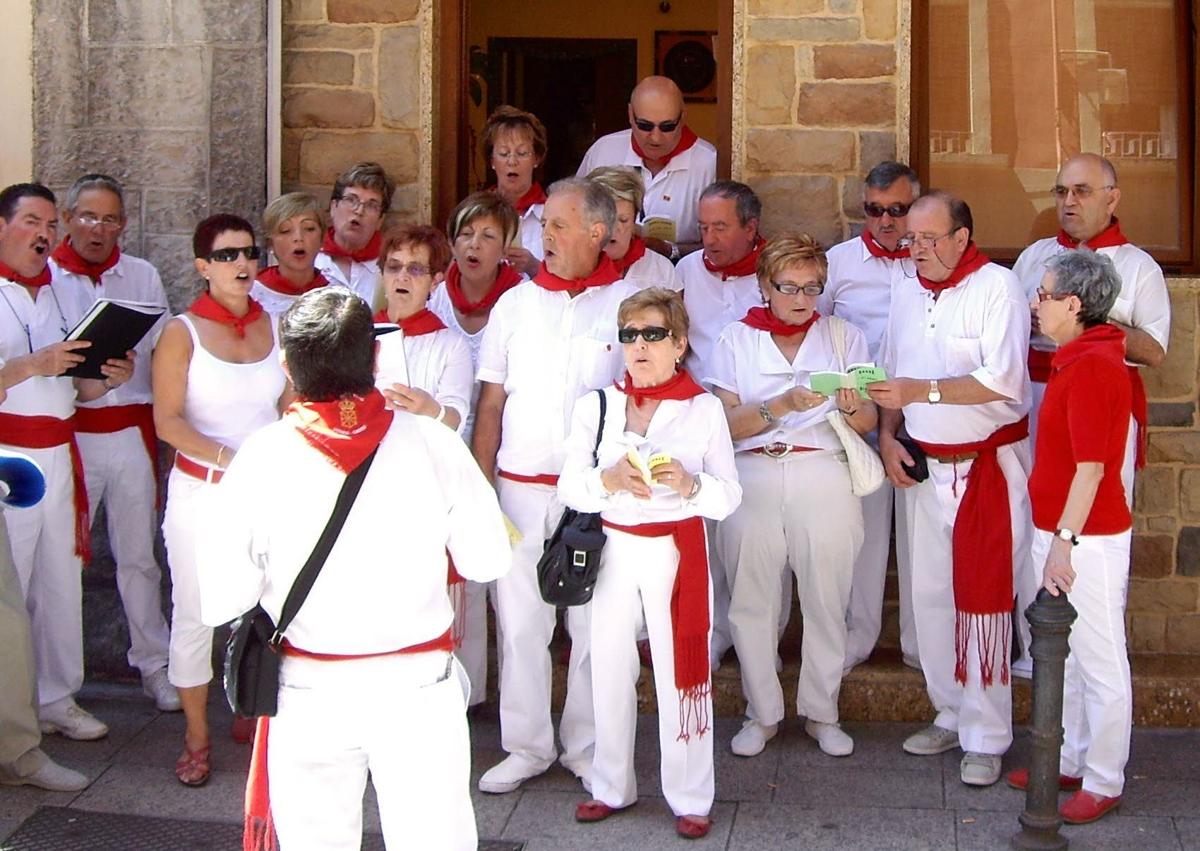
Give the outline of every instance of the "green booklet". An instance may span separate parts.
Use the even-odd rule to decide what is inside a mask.
[[[883,381],[887,379],[884,369],[871,363],[850,364],[846,373],[830,371],[816,372],[810,374],[810,388],[813,392],[827,396],[833,396],[841,388],[856,389],[862,398],[867,399],[866,386],[871,383]]]

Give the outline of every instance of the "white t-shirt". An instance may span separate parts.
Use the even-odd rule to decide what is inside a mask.
[[[899,261],[872,256],[861,237],[854,237],[831,247],[827,252],[828,266],[827,282],[824,293],[817,299],[817,310],[823,315],[835,315],[860,328],[866,336],[872,362],[877,358],[881,341],[886,327],[891,298],[891,283],[894,268],[898,267]]]
[[[447,327],[431,333],[414,336],[405,335],[401,330],[378,337],[379,346],[375,387],[389,390],[393,383],[402,383],[428,392],[441,406],[455,409],[460,415],[460,433],[469,413],[474,387],[474,364],[469,344],[460,331]]]
[[[717,337],[726,326],[744,317],[749,309],[762,304],[762,297],[756,276],[752,274],[723,280],[720,274],[709,272],[703,262],[703,251],[696,251],[681,259],[676,270],[683,287],[684,302],[690,319],[688,367],[694,376],[706,376],[710,374],[709,358]]]

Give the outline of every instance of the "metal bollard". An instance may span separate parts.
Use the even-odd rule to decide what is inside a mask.
[[[1021,851],[1060,851],[1067,848],[1069,841],[1059,833],[1062,822],[1058,809],[1060,755],[1063,738],[1062,715],[1065,660],[1069,652],[1068,637],[1077,613],[1064,592],[1055,597],[1042,588],[1025,614],[1031,625],[1032,636],[1031,653],[1034,661],[1032,693],[1032,730],[1033,750],[1030,767],[1025,810],[1019,817],[1022,828],[1011,840],[1012,847]]]

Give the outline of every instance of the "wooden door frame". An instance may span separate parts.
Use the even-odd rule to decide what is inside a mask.
[[[465,196],[469,153],[466,148],[468,49],[466,0],[445,0],[436,4],[434,28],[433,123],[431,206],[435,223],[444,222],[455,205]],[[718,127],[716,145],[718,152],[718,177],[728,178],[731,172],[734,0],[718,0],[718,97],[717,101]]]

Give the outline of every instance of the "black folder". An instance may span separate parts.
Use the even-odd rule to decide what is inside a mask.
[[[107,360],[124,357],[126,352],[135,348],[165,312],[165,308],[158,305],[104,298],[99,298],[65,339],[69,341],[84,340],[92,342],[90,347],[77,351],[86,358],[83,362],[67,370],[64,375],[77,378],[104,379],[100,368]]]

